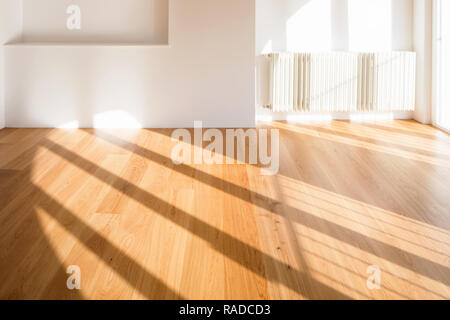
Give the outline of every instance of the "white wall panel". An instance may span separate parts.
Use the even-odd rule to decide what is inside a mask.
[[[81,127],[91,127],[98,123],[106,124],[109,116],[112,123],[117,123],[117,117],[124,117],[123,124],[138,124],[143,127],[192,127],[195,120],[202,120],[205,126],[230,127],[250,127],[255,125],[255,76],[254,19],[255,11],[254,0],[171,0],[169,8],[169,46],[125,46],[85,44],[41,44],[25,43],[6,46],[6,122],[9,127],[55,127],[76,123]]]

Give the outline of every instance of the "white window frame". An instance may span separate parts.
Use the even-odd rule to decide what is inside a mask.
[[[450,0],[433,0],[432,19],[432,85],[432,122],[434,126],[450,134],[450,128],[445,128],[439,125],[437,117],[439,99],[440,89],[441,91],[439,78],[441,75],[439,68],[441,56],[440,53],[440,44],[438,40],[441,33],[439,29],[441,26],[440,6],[441,1],[450,1]]]

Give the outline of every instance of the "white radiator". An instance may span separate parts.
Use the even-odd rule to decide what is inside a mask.
[[[268,108],[275,112],[334,112],[409,111],[414,110],[415,102],[416,53],[411,52],[363,53],[332,52],[334,53],[275,53],[257,57],[257,101],[258,105]]]

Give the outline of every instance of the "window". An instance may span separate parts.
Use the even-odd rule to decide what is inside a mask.
[[[434,33],[433,37],[434,47],[434,81],[433,85],[434,89],[433,118],[434,125],[450,132],[450,1],[446,0],[434,0]]]

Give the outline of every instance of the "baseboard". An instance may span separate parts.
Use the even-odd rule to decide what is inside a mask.
[[[166,129],[189,128],[194,128],[194,121],[185,121],[165,122],[155,125],[131,126],[94,126],[91,124],[79,124],[75,121],[63,124],[32,122],[10,122],[5,126],[8,128],[40,128],[51,129],[55,128],[64,129],[142,129]],[[202,126],[204,128],[256,128],[256,121],[203,121]]]
[[[342,120],[352,120],[356,121],[371,120],[396,120],[394,119],[403,120],[408,120],[413,119],[413,112],[404,111],[396,112],[369,112],[365,113],[359,112],[351,113],[353,112],[329,113],[301,113],[297,112],[287,113],[283,113],[271,112],[270,110],[258,109],[257,112],[257,121],[319,121]]]

